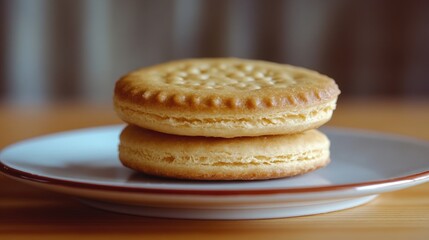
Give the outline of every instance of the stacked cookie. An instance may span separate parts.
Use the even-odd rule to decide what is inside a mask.
[[[340,91],[332,79],[313,71],[293,66],[261,61],[227,58],[218,59],[192,59],[171,62],[133,71],[116,82],[114,101],[116,111],[120,118],[129,124],[120,135],[119,157],[124,166],[152,175],[184,179],[209,180],[249,180],[279,178],[301,174],[326,166],[329,162],[329,140],[324,134],[314,129],[325,123],[331,118]]]

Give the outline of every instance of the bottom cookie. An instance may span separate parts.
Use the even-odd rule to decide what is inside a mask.
[[[233,138],[229,139],[221,138],[192,137],[164,134],[129,125],[121,132],[119,150],[119,157],[123,165],[146,174],[174,178],[200,180],[254,180],[269,179],[293,176],[303,174],[325,166],[329,163],[329,140],[324,134],[317,130],[312,130],[292,135],[281,135]]]

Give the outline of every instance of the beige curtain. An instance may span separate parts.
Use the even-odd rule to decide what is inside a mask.
[[[0,0],[1,22],[0,28],[1,78],[0,91],[2,100],[21,103],[48,102],[60,100],[81,99],[85,101],[105,103],[110,102],[114,81],[127,71],[140,67],[174,59],[196,57],[217,57],[230,56],[261,59],[293,64],[315,69],[335,78],[343,91],[343,96],[429,96],[429,1],[373,0],[358,1],[336,0],[263,0],[96,0]]]

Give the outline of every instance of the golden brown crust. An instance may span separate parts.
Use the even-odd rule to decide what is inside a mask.
[[[340,92],[334,81],[328,77],[313,71],[288,65],[278,64],[269,62],[229,58],[220,58],[216,59],[190,59],[171,62],[137,70],[123,77],[115,85],[115,102],[125,102],[137,104],[142,107],[161,110],[168,109],[178,111],[197,111],[202,112],[225,111],[268,111],[278,109],[306,107],[328,102],[336,99]]]
[[[212,180],[245,180],[277,178],[302,174],[325,166],[329,161],[329,141],[326,136],[316,130],[310,130],[299,134],[256,137],[246,137],[229,139],[198,137],[190,137],[165,134],[144,129],[130,125],[123,130],[120,137],[119,156],[122,164],[135,170],[154,175],[187,179]]]

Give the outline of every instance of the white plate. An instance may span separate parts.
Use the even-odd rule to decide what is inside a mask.
[[[131,171],[120,164],[117,155],[118,137],[123,125],[86,129],[55,134],[28,140],[9,146],[0,153],[1,169],[7,176],[26,183],[75,196],[84,203],[95,207],[113,211],[146,216],[198,219],[250,219],[288,217],[323,213],[352,207],[368,202],[380,193],[401,189],[425,182],[429,180],[429,144],[422,141],[396,136],[342,129],[326,128],[322,129],[331,140],[331,162],[327,167],[302,176],[274,180],[256,181],[218,181],[214,182],[173,180],[148,176]]]

